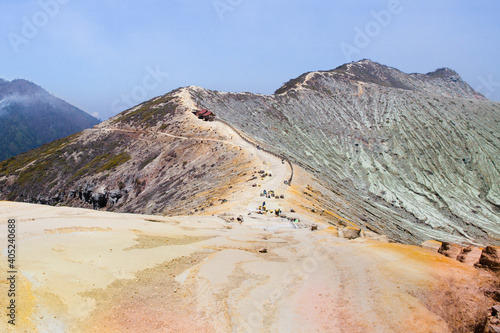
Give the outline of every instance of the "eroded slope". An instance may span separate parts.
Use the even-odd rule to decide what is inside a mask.
[[[332,210],[349,220],[390,236],[397,241],[416,243],[429,238],[462,243],[498,244],[500,235],[499,139],[500,104],[486,100],[462,81],[457,73],[446,69],[427,74],[406,74],[366,60],[355,64],[349,64],[332,71],[309,73],[289,82],[274,95],[268,96],[245,93],[222,93],[194,87],[188,88],[193,98],[236,127],[252,136],[269,149],[289,157],[295,162],[317,175],[336,195],[330,198],[318,198],[325,209]]]

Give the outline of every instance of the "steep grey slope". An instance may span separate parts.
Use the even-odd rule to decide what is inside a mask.
[[[70,135],[98,124],[99,120],[64,101],[50,94],[39,86],[28,81],[19,79],[9,82],[4,80],[0,80],[0,134],[0,161],[54,140]]]
[[[333,210],[348,220],[407,243],[416,243],[430,238],[461,243],[500,244],[500,150],[499,139],[500,103],[489,101],[475,91],[452,70],[442,69],[426,74],[405,74],[397,70],[366,60],[348,64],[331,71],[308,73],[288,82],[273,95],[268,96],[245,93],[223,93],[195,87],[188,88],[194,99],[237,128],[249,134],[273,151],[289,156],[293,161],[317,175],[338,196],[325,198],[318,195],[318,199],[325,209]]]

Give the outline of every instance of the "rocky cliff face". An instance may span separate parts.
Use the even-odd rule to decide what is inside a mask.
[[[302,207],[323,216],[331,216],[335,224],[356,224],[363,228],[388,235],[392,240],[414,244],[428,239],[467,244],[500,244],[499,129],[500,103],[490,102],[472,89],[452,70],[442,69],[426,74],[409,74],[366,60],[327,71],[307,73],[288,82],[272,95],[216,92],[197,87],[182,88],[137,106],[93,128],[21,155],[0,165],[0,199],[100,208],[124,212],[183,214],[201,211],[220,202],[229,189],[246,180],[257,167],[253,156],[235,142],[235,134],[224,123],[199,121],[192,113],[197,105],[210,109],[222,120],[264,148],[286,157],[309,172],[322,187],[295,188],[296,192],[316,203]]]
[[[54,140],[62,138],[98,124],[98,120],[83,111],[52,95],[36,84],[20,79],[10,82],[0,79],[0,134],[0,161]]]
[[[270,149],[283,154],[313,173],[337,195],[327,198],[318,195],[318,201],[327,209],[332,210],[349,220],[403,242],[413,243],[430,238],[461,243],[499,243],[500,230],[499,141],[500,104],[489,101],[475,91],[452,70],[442,69],[426,74],[405,74],[397,70],[367,60],[345,65],[331,71],[308,73],[288,82],[272,96],[215,92],[196,87],[189,87],[191,95],[202,104],[230,123],[258,140]]]

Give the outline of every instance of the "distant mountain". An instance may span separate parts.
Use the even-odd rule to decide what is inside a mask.
[[[4,160],[10,157],[55,140],[75,133],[98,124],[99,120],[91,116],[83,111],[52,95],[39,86],[31,82],[20,79],[9,81],[0,79],[0,160]]]

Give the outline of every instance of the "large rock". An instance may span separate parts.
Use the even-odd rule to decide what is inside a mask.
[[[116,204],[119,200],[123,196],[120,190],[114,190],[110,192],[109,193],[109,201],[111,205],[112,205]]]
[[[457,260],[468,265],[473,266],[479,262],[482,252],[483,251],[479,248],[471,246],[469,246],[462,249],[461,253],[457,256]]]
[[[369,238],[375,240],[382,242],[389,242],[389,240],[387,236],[385,235],[381,235],[374,232],[362,230],[360,234],[361,237]]]
[[[482,252],[479,262],[480,264],[491,268],[498,269],[500,268],[500,247],[492,246],[487,246]]]
[[[438,252],[442,245],[442,243],[438,241],[432,240],[428,240],[424,242],[419,245],[423,248],[431,250],[435,252]]]
[[[462,251],[462,247],[458,246],[458,245],[445,242],[444,241],[438,251],[440,253],[448,257],[456,260],[458,256]]]
[[[92,201],[93,207],[94,209],[98,209],[106,207],[108,199],[107,195],[104,193],[93,193],[92,196]]]
[[[492,316],[496,316],[498,317],[500,313],[500,305],[496,305],[491,308],[491,314]]]
[[[354,227],[345,227],[341,229],[342,233],[342,237],[345,238],[350,239],[354,239],[360,237],[361,229]]]

